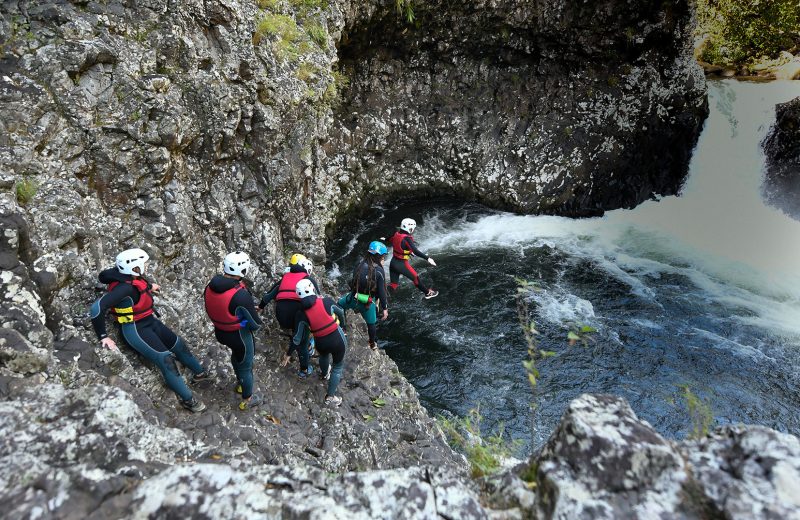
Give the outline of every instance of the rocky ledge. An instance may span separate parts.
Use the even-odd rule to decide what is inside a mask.
[[[337,473],[308,464],[262,465],[238,446],[219,447],[192,438],[185,430],[150,423],[130,395],[118,388],[96,385],[70,390],[58,384],[6,387],[6,400],[0,404],[0,507],[13,518],[172,518],[234,518],[256,516],[291,518],[643,518],[800,518],[800,440],[762,427],[724,427],[702,439],[675,444],[662,438],[645,422],[638,419],[624,400],[608,395],[584,395],[572,402],[545,448],[528,463],[531,482],[521,481],[517,470],[473,482],[454,466],[427,463],[398,469]]]

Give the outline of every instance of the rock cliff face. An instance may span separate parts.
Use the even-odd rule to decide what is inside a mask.
[[[800,218],[800,161],[800,97],[790,101],[776,106],[776,121],[763,143],[767,165],[763,189],[765,195],[771,203],[796,219]]]
[[[496,206],[527,212],[590,215],[609,209],[633,206],[655,193],[674,194],[686,172],[689,155],[707,111],[704,98],[705,82],[688,49],[692,19],[688,3],[632,2],[458,1],[415,3],[413,24],[398,23],[392,6],[375,6],[347,19],[339,49],[343,68],[352,79],[346,102],[338,112],[327,160],[344,170],[340,178],[350,184],[345,199],[352,203],[389,192],[452,193]],[[366,183],[372,188],[368,196],[363,187]]]
[[[488,514],[463,476],[464,461],[449,450],[409,386],[386,356],[367,351],[361,331],[352,330],[339,412],[320,407],[323,388],[275,367],[281,338],[273,325],[259,338],[256,377],[268,403],[259,413],[236,413],[227,353],[213,340],[200,303],[201,290],[228,250],[247,250],[258,265],[251,281],[259,291],[282,269],[288,252],[301,250],[322,261],[327,229],[367,200],[416,192],[453,194],[519,210],[584,215],[639,202],[654,193],[674,193],[681,180],[705,110],[704,85],[687,46],[691,20],[687,2],[606,1],[590,5],[561,1],[431,2],[413,6],[417,22],[410,24],[397,14],[395,0],[237,0],[75,1],[10,1],[0,9],[0,304],[1,508],[21,517],[146,516],[158,509],[188,516],[220,516],[220,510],[290,517],[409,516],[481,517]],[[132,354],[97,350],[85,313],[98,294],[96,275],[120,249],[143,246],[152,256],[151,274],[165,288],[158,302],[164,322],[177,330],[216,376],[196,389],[209,412],[192,416],[179,409],[157,375]],[[516,514],[556,514],[557,465],[549,470],[542,461],[536,503],[514,475],[506,475]],[[652,433],[641,443],[666,462],[677,460]],[[659,493],[672,493],[672,484],[653,478]],[[709,503],[725,503],[724,492],[707,492]]]

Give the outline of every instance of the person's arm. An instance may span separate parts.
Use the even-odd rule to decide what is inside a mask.
[[[332,313],[337,317],[339,321],[339,325],[343,331],[346,330],[346,312],[342,308],[335,304],[332,304],[331,307]]]
[[[258,306],[259,310],[262,310],[268,304],[277,296],[281,281],[282,280],[278,280],[278,281],[274,283],[272,287],[263,295]]]
[[[245,328],[252,331],[258,330],[262,323],[253,303],[253,299],[250,293],[245,290],[239,290],[234,296],[231,302],[231,306],[235,309],[234,314],[239,317]],[[243,323],[246,319],[247,323]]]
[[[377,286],[376,290],[377,290],[378,297],[380,304],[380,308],[384,311],[388,311],[388,300],[386,292],[385,274],[382,269],[375,269],[375,282]]]
[[[92,325],[97,336],[101,341],[108,337],[106,328],[105,317],[106,312],[113,307],[117,306],[124,298],[129,297],[133,299],[136,294],[136,290],[131,285],[121,283],[115,287],[112,291],[108,292],[92,304],[90,310],[90,314]]]
[[[409,235],[403,239],[406,246],[411,250],[414,255],[423,259],[428,260],[428,255],[421,251],[416,245],[413,238]]]

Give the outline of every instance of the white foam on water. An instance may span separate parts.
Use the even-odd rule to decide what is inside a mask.
[[[686,276],[711,300],[741,310],[734,318],[800,341],[800,223],[764,203],[759,189],[763,179],[764,159],[760,144],[774,120],[775,104],[800,96],[800,82],[778,82],[753,84],[729,81],[710,83],[709,101],[711,112],[690,166],[690,175],[680,197],[666,197],[658,201],[649,201],[634,209],[608,212],[604,217],[578,220],[551,216],[522,216],[505,213],[490,214],[472,222],[465,220],[455,225],[445,225],[434,213],[416,233],[419,243],[432,255],[467,249],[498,248],[523,250],[527,246],[556,248],[573,257],[590,261],[616,279],[630,287],[633,294],[654,304],[655,294],[647,283],[669,273]],[[557,322],[581,320],[590,321],[595,315],[590,303],[570,294],[553,294],[545,291],[537,301],[544,316]]]

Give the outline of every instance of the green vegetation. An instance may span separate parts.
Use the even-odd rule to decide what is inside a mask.
[[[510,456],[515,445],[506,441],[503,437],[503,430],[502,425],[497,432],[487,436],[482,436],[480,426],[482,418],[478,409],[472,409],[465,418],[450,420],[442,417],[438,417],[439,424],[452,446],[464,452],[471,466],[471,473],[473,478],[477,478],[495,473],[502,468],[502,460]]]
[[[415,21],[415,17],[412,0],[395,0],[396,9],[398,15],[406,20],[410,24]]]
[[[327,45],[328,36],[327,31],[323,25],[316,21],[312,20],[305,23],[303,27],[306,31],[313,42],[317,44],[321,48],[325,48]]]
[[[715,65],[734,67],[753,65],[757,60],[773,58],[782,50],[796,52],[800,44],[800,5],[797,0],[697,0],[698,35],[702,42],[697,50],[698,59]]]
[[[257,5],[262,9],[273,10],[277,8],[280,0],[258,0]]]
[[[349,78],[342,72],[335,70],[332,72],[333,82],[329,83],[322,97],[323,102],[330,106],[337,106],[341,101],[342,92],[349,86]]]
[[[301,39],[301,33],[294,19],[286,15],[278,14],[265,13],[263,18],[257,24],[253,43],[258,44],[263,39],[267,37],[277,37],[279,42],[285,42],[293,44],[297,42]]]
[[[37,192],[39,185],[36,181],[28,177],[24,177],[23,179],[17,182],[15,188],[16,194],[16,198],[19,204],[26,205],[33,199]]]
[[[682,396],[686,404],[688,412],[692,425],[692,429],[688,436],[691,439],[698,439],[707,435],[713,422],[713,414],[709,402],[700,398],[691,391],[688,385],[680,385],[679,387],[682,391]]]

